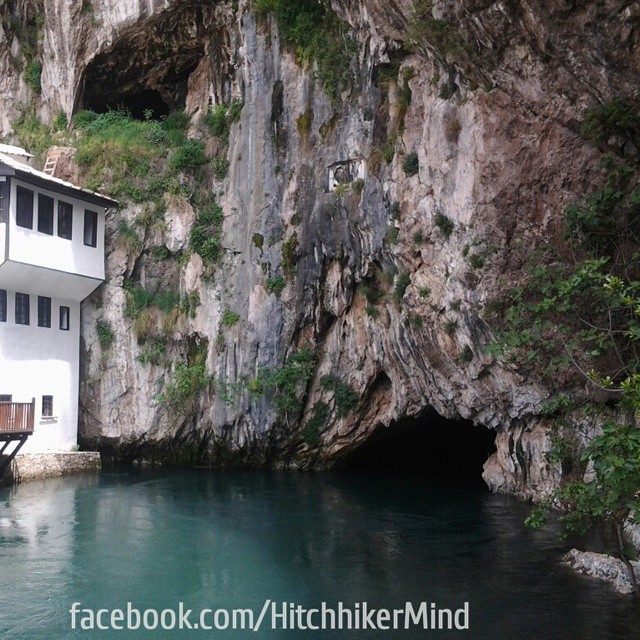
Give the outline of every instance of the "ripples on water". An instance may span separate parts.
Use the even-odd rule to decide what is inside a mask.
[[[128,471],[31,483],[0,491],[0,640],[56,640],[60,638],[290,638],[467,638],[471,640],[627,640],[640,638],[640,616],[636,602],[557,564],[562,550],[553,531],[530,532],[521,525],[527,508],[513,499],[473,488],[431,483],[420,477],[364,474],[305,474],[175,471],[139,473]],[[395,607],[407,602],[432,601],[445,608],[470,603],[470,632],[324,632],[316,634],[286,631],[252,633],[244,632],[71,632],[68,610],[74,600],[95,608],[123,607],[132,600],[140,609],[174,607],[182,600],[192,609],[208,607],[259,607],[266,598],[312,606],[323,601],[368,602],[373,606]]]

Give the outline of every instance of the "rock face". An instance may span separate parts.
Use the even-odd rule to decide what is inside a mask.
[[[284,46],[274,19],[257,20],[248,2],[178,1],[50,0],[44,6],[42,95],[35,102],[44,120],[63,112],[161,99],[169,109],[187,107],[195,134],[210,105],[242,100],[244,107],[229,136],[227,177],[210,184],[224,212],[223,259],[210,275],[196,253],[181,263],[155,261],[149,248],[185,249],[196,213],[178,197],[168,198],[165,223],[145,235],[143,248],[131,255],[113,240],[120,220],[133,221],[141,209],[131,207],[112,215],[107,284],[83,307],[82,441],[121,458],[302,467],[328,467],[377,431],[431,407],[444,417],[466,419],[497,432],[497,453],[486,463],[485,478],[492,489],[532,497],[547,495],[561,477],[560,466],[547,462],[551,424],[542,417],[542,403],[555,391],[536,384],[527,372],[502,367],[485,349],[495,335],[485,310],[508,285],[518,282],[530,250],[559,234],[558,214],[601,178],[596,164],[600,153],[579,137],[579,121],[588,105],[637,90],[640,3],[609,0],[582,4],[564,0],[544,2],[434,1],[433,17],[447,26],[448,40],[428,34],[411,48],[405,43],[416,22],[410,0],[333,0],[331,5],[357,43],[354,85],[332,101],[313,71]],[[194,315],[174,322],[167,364],[145,363],[125,310],[124,280],[133,276],[148,288],[173,287],[201,302]],[[276,369],[304,343],[317,349],[317,368],[299,391],[303,410],[282,420],[269,398],[251,396],[248,383],[263,367]],[[194,345],[205,346],[207,368],[220,381],[179,412],[169,410],[156,400],[180,358],[187,359]],[[6,133],[28,91],[11,56],[20,49],[5,28],[0,34],[0,129]],[[110,323],[116,338],[108,351],[99,346],[97,320]],[[316,439],[303,436],[322,407]],[[356,396],[346,409],[338,396],[349,387]],[[328,190],[351,175],[358,187]],[[284,277],[284,290],[276,292],[267,282]],[[226,309],[239,316],[237,323],[224,322]]]

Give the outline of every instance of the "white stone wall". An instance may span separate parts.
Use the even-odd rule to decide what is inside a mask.
[[[79,352],[80,304],[75,301],[52,297],[51,328],[38,327],[38,295],[30,294],[30,325],[19,325],[15,324],[15,291],[7,291],[7,322],[0,322],[0,394],[12,395],[12,402],[30,402],[34,397],[36,401],[35,431],[21,451],[26,452],[67,451],[73,448],[77,442],[79,376]],[[53,419],[42,419],[42,395],[53,395]],[[64,331],[59,328],[59,309],[61,305],[70,307],[70,330]]]
[[[65,195],[59,195],[53,191],[37,188],[14,178],[11,182],[11,199],[9,221],[9,249],[7,259],[13,262],[44,268],[58,272],[64,272],[98,280],[104,280],[104,236],[105,214],[104,209]],[[17,185],[34,191],[34,216],[33,229],[27,229],[16,225],[16,189]],[[37,231],[38,209],[38,196],[39,192],[54,199],[54,221],[53,236]],[[57,209],[59,199],[73,205],[73,227],[71,240],[59,237]],[[84,209],[95,211],[98,215],[97,246],[93,247],[84,245]],[[87,283],[82,279],[68,279],[65,285],[65,296],[79,301],[86,296]],[[94,288],[97,282],[88,286]]]

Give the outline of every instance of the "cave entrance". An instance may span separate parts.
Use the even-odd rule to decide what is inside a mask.
[[[92,95],[85,103],[84,107],[97,113],[104,113],[111,110],[126,111],[134,118],[140,120],[145,120],[149,119],[160,120],[169,115],[171,110],[169,106],[158,91],[151,89],[144,89],[140,91],[120,96],[103,96],[97,95],[91,100]]]
[[[218,55],[227,39],[224,25],[215,18],[216,4],[201,0],[193,0],[188,2],[174,3],[168,8],[153,13],[122,31],[116,40],[92,59],[84,70],[75,99],[74,112],[84,109],[102,113],[112,110],[125,109],[136,119],[145,119],[150,111],[154,119],[161,119],[171,112],[185,110],[190,77],[207,55],[215,55],[219,67],[225,70],[227,56]]]
[[[474,426],[471,421],[445,419],[431,410],[414,417],[404,419],[387,427],[380,427],[359,447],[347,455],[337,467],[342,470],[387,472],[416,474],[428,478],[480,486],[484,485],[481,475],[484,463],[495,450],[495,432],[480,426]]]

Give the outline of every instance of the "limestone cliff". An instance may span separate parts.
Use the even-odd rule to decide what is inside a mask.
[[[141,204],[111,214],[107,283],[83,308],[82,443],[126,459],[187,460],[201,463],[326,467],[367,439],[374,430],[430,408],[446,417],[462,417],[497,432],[497,452],[486,465],[485,478],[494,490],[542,496],[559,480],[561,468],[546,461],[550,427],[541,406],[556,390],[541,386],[525,372],[503,367],[485,350],[493,335],[487,309],[508,285],[518,281],[531,248],[557,236],[560,211],[601,178],[596,166],[599,152],[579,136],[579,122],[588,106],[637,91],[640,3],[621,0],[479,1],[333,0],[331,6],[339,18],[353,72],[350,82],[332,91],[309,63],[301,63],[271,15],[257,17],[251,3],[196,0],[46,0],[38,45],[42,53],[41,95],[33,95],[20,72],[27,64],[18,31],[7,18],[0,33],[0,129],[7,134],[22,105],[32,99],[44,121],[78,110],[160,98],[169,110],[187,108],[193,137],[204,140],[213,156],[221,145],[199,125],[212,106],[240,101],[244,105],[224,147],[229,172],[208,184],[224,213],[221,260],[212,270],[189,247],[189,234],[197,214],[184,198],[167,195],[165,220],[144,230],[143,242],[132,250],[115,241],[121,219],[133,224]],[[133,280],[152,290],[174,289],[200,303],[189,313],[172,318],[163,357],[149,362],[127,315],[124,282]],[[301,409],[281,415],[270,396],[249,393],[262,368],[276,370],[304,345],[315,348],[316,364],[297,390]],[[206,367],[217,382],[177,409],[158,401],[179,362],[191,363],[196,350],[206,351]],[[7,15],[40,16],[38,1],[0,3]],[[109,323],[115,337],[108,348],[98,340],[98,322]]]

